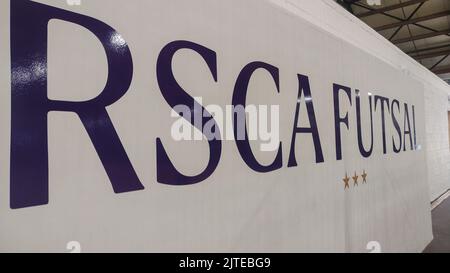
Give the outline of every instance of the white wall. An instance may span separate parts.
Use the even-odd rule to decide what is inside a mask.
[[[448,129],[447,109],[449,109],[447,98],[450,94],[450,89],[449,85],[400,50],[363,22],[348,12],[335,2],[331,0],[271,0],[274,4],[279,5],[287,10],[300,16],[321,28],[371,54],[398,69],[402,70],[411,77],[423,83],[425,88],[426,130],[426,144],[428,179],[430,190],[430,200],[433,200],[450,188],[450,155]]]
[[[369,241],[380,241],[383,251],[421,251],[431,241],[432,233],[427,179],[442,188],[448,178],[448,155],[442,149],[444,136],[444,99],[447,86],[331,1],[189,0],[137,0],[131,4],[122,0],[84,1],[81,7],[70,7],[60,0],[40,0],[39,2],[91,16],[114,26],[128,43],[133,55],[134,75],[132,87],[120,101],[107,109],[145,190],[116,195],[88,136],[76,115],[72,113],[51,112],[49,116],[49,203],[41,206],[12,210],[9,206],[9,176],[11,92],[1,92],[0,131],[0,251],[64,251],[67,241],[79,240],[84,251],[115,251],[238,252],[253,251],[290,252],[313,251],[364,252]],[[174,119],[170,117],[170,108],[162,96],[156,78],[156,61],[162,48],[170,42],[183,39],[201,44],[217,51],[219,78],[215,83],[201,58],[189,50],[180,51],[173,63],[176,77],[191,95],[203,97],[204,104],[229,105],[238,72],[251,61],[263,61],[280,67],[281,93],[275,92],[273,82],[263,70],[256,73],[249,88],[248,101],[258,104],[279,104],[281,109],[280,130],[283,147],[283,168],[267,174],[252,171],[242,159],[234,142],[224,140],[221,160],[214,174],[196,185],[175,187],[157,183],[155,139],[161,138],[174,164],[184,173],[192,175],[202,172],[207,162],[209,153],[207,142],[175,142],[169,132]],[[362,158],[356,144],[355,108],[343,99],[339,102],[341,110],[349,113],[350,129],[343,132],[343,160],[336,160],[332,83],[351,86],[354,100],[356,87],[362,91],[364,139],[368,138],[369,121],[367,95],[371,92],[416,106],[418,143],[425,143],[429,158],[432,149],[443,154],[442,159],[427,162],[425,150],[383,154],[380,134],[381,120],[374,117],[374,152],[370,158]],[[48,94],[50,99],[71,100],[95,97],[104,83],[107,70],[105,57],[96,38],[80,26],[56,20],[49,25],[49,79]],[[316,165],[311,137],[301,136],[295,146],[300,166],[287,168],[298,90],[297,73],[309,76],[325,161]],[[0,58],[0,90],[10,90],[9,0],[0,3]],[[369,172],[369,183],[344,188],[343,177]],[[255,150],[255,156],[266,164],[272,162],[274,154]],[[426,132],[437,127],[440,133],[434,142]],[[302,106],[300,124],[307,124],[306,109]],[[388,124],[387,134],[392,135],[393,126]],[[428,99],[424,106],[423,87]]]
[[[449,138],[447,106],[446,100],[447,96],[440,90],[436,88],[431,84],[427,84],[425,90],[425,118],[427,146],[428,182],[430,186],[430,197],[433,201],[450,188],[450,175],[449,171],[450,161]]]

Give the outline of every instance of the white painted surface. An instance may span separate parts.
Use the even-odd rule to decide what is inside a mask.
[[[429,185],[433,196],[448,184],[448,144],[446,127],[438,128],[446,117],[444,110],[447,86],[346,13],[331,1],[263,1],[137,0],[132,3],[116,0],[83,2],[80,7],[68,7],[58,0],[42,2],[92,16],[110,24],[124,36],[131,49],[135,68],[133,84],[124,98],[108,109],[127,152],[146,190],[118,195],[113,193],[107,176],[80,122],[73,114],[51,113],[49,117],[50,205],[20,210],[9,210],[9,103],[0,108],[1,135],[0,204],[0,251],[65,251],[68,242],[79,241],[83,251],[329,251],[345,252],[366,251],[367,242],[378,241],[383,251],[421,251],[431,239]],[[174,188],[156,183],[155,138],[161,137],[174,163],[183,172],[195,174],[206,165],[208,149],[206,143],[176,143],[170,138],[170,109],[159,92],[155,77],[155,64],[159,51],[166,43],[185,38],[215,50],[218,55],[219,82],[214,83],[204,77],[209,74],[202,60],[190,52],[181,52],[174,62],[176,77],[193,96],[202,96],[206,104],[230,104],[236,74],[250,61],[265,61],[280,68],[281,92],[278,96],[264,73],[256,75],[250,88],[248,100],[257,103],[276,103],[282,106],[281,138],[283,142],[284,165],[281,170],[267,174],[258,174],[249,169],[241,159],[233,142],[224,142],[222,158],[216,171],[207,181],[193,186]],[[382,155],[379,115],[375,114],[375,149],[372,158],[362,159],[357,149],[354,108],[344,103],[340,106],[350,111],[351,131],[343,131],[343,161],[335,161],[332,91],[333,82],[359,88],[365,95],[368,91],[416,105],[418,143],[426,149],[397,154]],[[105,59],[95,38],[78,26],[56,21],[49,27],[49,96],[54,99],[77,100],[95,96],[106,79]],[[324,164],[315,164],[311,137],[299,137],[297,148],[298,168],[286,168],[298,89],[296,73],[309,75],[325,160]],[[9,90],[8,39],[0,39],[1,59],[0,90]],[[369,183],[345,191],[341,180],[347,171],[351,175],[364,169],[369,173]],[[8,37],[8,2],[0,3],[1,37]],[[261,161],[270,162],[274,154],[254,152]],[[9,92],[1,92],[1,101],[10,102]],[[364,128],[368,128],[367,113],[364,117]],[[305,124],[306,118],[303,113],[300,123]],[[437,152],[442,157],[433,161]],[[394,128],[388,127],[388,136]]]

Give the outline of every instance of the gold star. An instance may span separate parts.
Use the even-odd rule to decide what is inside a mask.
[[[354,186],[358,186],[358,176],[355,171],[355,175],[351,178],[354,180]]]
[[[345,178],[343,179],[344,185],[345,183],[344,189],[350,188],[349,185],[350,178],[348,176],[346,172]]]
[[[361,175],[363,179],[363,183],[367,183],[367,173],[364,171],[366,170],[364,170],[362,175]]]

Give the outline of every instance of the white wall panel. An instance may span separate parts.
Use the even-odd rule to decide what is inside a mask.
[[[10,209],[10,187],[11,99],[10,90],[9,1],[0,2],[0,90],[0,124],[3,129],[0,133],[0,251],[64,251],[67,241],[80,241],[84,251],[188,251],[357,252],[366,251],[367,242],[378,241],[384,251],[420,252],[431,240],[430,193],[435,196],[448,185],[449,169],[448,141],[444,144],[447,128],[441,126],[446,118],[444,97],[448,87],[354,18],[344,13],[333,1],[267,1],[137,0],[133,1],[99,0],[83,1],[81,6],[68,6],[63,1],[47,0],[38,2],[94,17],[114,27],[125,39],[132,53],[134,70],[131,87],[121,100],[108,107],[108,112],[133,166],[145,190],[116,194],[85,130],[76,114],[56,112],[49,113],[49,204],[30,208]],[[173,62],[175,78],[191,96],[202,96],[204,104],[227,105],[231,103],[235,82],[241,69],[250,62],[259,61],[278,67],[280,74],[280,94],[276,93],[275,85],[267,72],[257,71],[249,87],[247,103],[280,105],[280,139],[282,143],[283,167],[265,174],[251,170],[242,159],[233,141],[223,141],[220,161],[214,173],[204,181],[195,185],[175,187],[158,183],[156,171],[156,139],[160,137],[172,161],[181,173],[196,175],[208,164],[208,141],[174,141],[170,134],[171,125],[170,108],[161,94],[156,77],[156,62],[162,47],[175,40],[189,40],[214,50],[217,55],[218,82],[214,82],[210,72],[200,56],[188,49],[178,52]],[[80,101],[95,97],[107,80],[106,56],[94,35],[80,26],[62,21],[52,21],[49,26],[48,47],[48,97],[54,100]],[[392,138],[396,133],[390,114],[386,115],[387,153],[383,153],[381,116],[379,110],[373,112],[374,148],[371,157],[363,158],[358,149],[356,124],[355,89],[361,90],[363,141],[367,144],[370,138],[368,93],[399,100],[401,109],[397,117],[403,130],[404,102],[408,105],[412,125],[412,104],[415,108],[416,148],[393,153]],[[314,146],[309,134],[298,136],[296,145],[297,167],[287,168],[298,92],[297,74],[308,75],[324,159],[324,163],[316,163]],[[336,160],[333,88],[334,83],[351,87],[352,106],[341,93],[340,100],[341,114],[349,114],[349,131],[342,125],[342,160]],[[368,182],[345,189],[342,179],[365,171],[368,175]],[[257,143],[252,143],[253,152],[260,162],[271,163],[276,153],[259,151]],[[308,126],[308,117],[302,101],[300,123]]]

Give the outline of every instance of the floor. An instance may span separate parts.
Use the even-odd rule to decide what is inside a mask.
[[[432,211],[432,220],[434,239],[427,247],[424,251],[424,253],[444,253],[442,252],[450,253],[450,198],[448,198]]]

